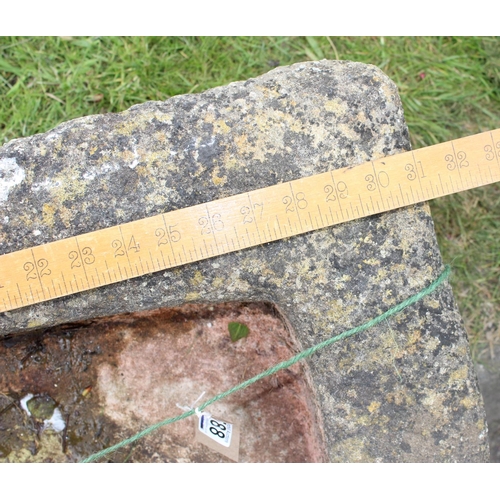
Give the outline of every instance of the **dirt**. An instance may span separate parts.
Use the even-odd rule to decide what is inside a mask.
[[[216,307],[193,306],[116,316],[4,339],[0,344],[0,462],[75,462],[122,440],[155,423],[184,412],[176,405],[189,406],[204,392],[203,401],[290,357],[300,350],[277,312],[270,304],[223,304]],[[213,416],[238,423],[241,427],[240,462],[321,462],[326,460],[320,419],[306,366],[299,363],[206,408]],[[194,416],[160,429],[137,442],[101,459],[111,462],[226,462],[231,460],[195,441],[194,427],[198,417]],[[248,325],[248,337],[233,342],[228,331],[228,324],[235,321]],[[60,416],[58,424],[50,423],[47,416],[55,406]],[[43,406],[45,413],[35,414],[26,410]]]

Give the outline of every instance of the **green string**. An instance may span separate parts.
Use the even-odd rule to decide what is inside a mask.
[[[287,360],[279,363],[265,371],[224,392],[217,395],[199,406],[197,410],[201,412],[210,405],[238,391],[243,389],[256,382],[281,370],[289,367],[297,362],[334,343],[361,332],[374,326],[399,312],[418,301],[438,288],[448,277],[451,271],[449,266],[445,266],[444,270],[440,276],[432,283],[424,289],[378,316],[361,325],[346,331],[340,334],[307,349]],[[102,457],[136,441],[155,431],[161,427],[187,418],[195,414],[195,409],[192,409],[180,415],[161,421],[118,443],[112,446],[102,450],[82,460],[81,463],[87,463],[95,461]]]

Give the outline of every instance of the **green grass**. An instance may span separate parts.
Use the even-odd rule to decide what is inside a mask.
[[[491,37],[415,37],[392,38],[370,37],[237,37],[136,38],[96,37],[67,39],[57,38],[0,38],[0,144],[17,137],[43,132],[68,119],[90,114],[121,111],[146,100],[163,100],[177,94],[200,92],[212,87],[257,76],[277,66],[312,59],[347,59],[376,65],[392,78],[399,88],[414,149],[420,147],[487,130],[500,127],[500,39]],[[493,343],[500,343],[500,189],[496,184],[431,202],[440,247],[445,261],[454,266],[452,284],[470,336],[473,353],[476,359],[486,358]]]

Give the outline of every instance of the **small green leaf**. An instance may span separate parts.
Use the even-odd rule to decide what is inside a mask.
[[[234,342],[240,339],[247,337],[249,333],[249,328],[244,324],[237,322],[229,322],[228,327],[231,339]]]

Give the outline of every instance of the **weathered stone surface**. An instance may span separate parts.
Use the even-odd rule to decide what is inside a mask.
[[[278,68],[261,77],[192,95],[138,105],[122,113],[87,117],[65,123],[47,133],[12,141],[0,149],[0,167],[4,181],[0,196],[1,254],[277,183],[408,150],[409,142],[401,104],[394,84],[375,67],[349,62],[323,61]],[[443,269],[427,205],[417,205],[133,280],[0,315],[0,333],[5,334],[82,319],[193,302],[264,301],[276,303],[304,348],[374,317],[429,284]],[[321,411],[330,461],[488,461],[484,412],[463,326],[449,285],[376,328],[314,355],[308,362]]]

